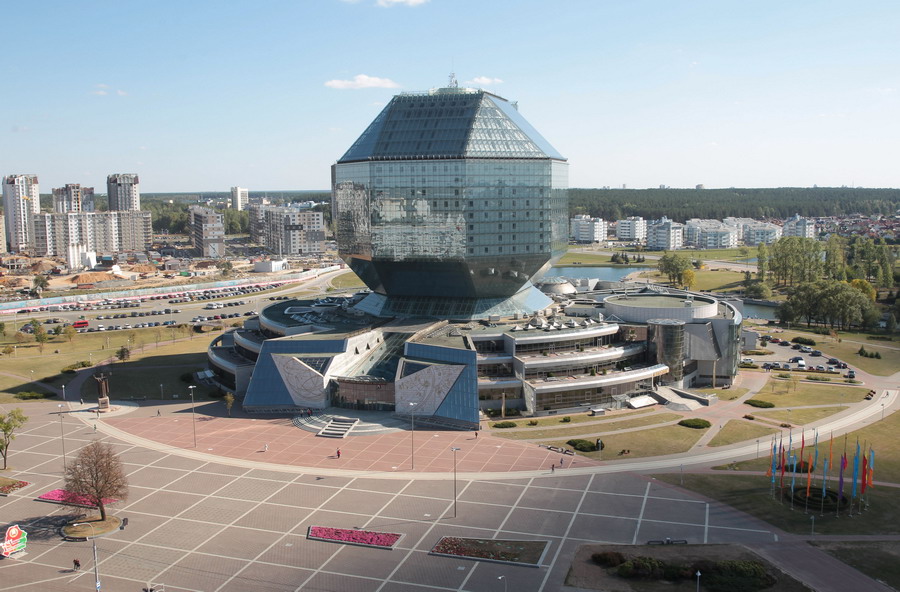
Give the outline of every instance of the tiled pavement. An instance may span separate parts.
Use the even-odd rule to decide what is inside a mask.
[[[128,528],[97,539],[102,590],[138,591],[149,583],[164,584],[166,591],[429,591],[514,589],[518,592],[560,590],[576,548],[585,542],[638,543],[668,537],[699,543],[734,542],[767,543],[777,539],[771,527],[721,505],[634,473],[582,474],[533,470],[551,462],[546,452],[534,446],[446,432],[417,432],[416,472],[404,470],[410,443],[408,434],[374,438],[370,443],[342,440],[342,459],[330,458],[334,441],[305,441],[309,435],[272,421],[216,420],[198,423],[199,455],[178,448],[190,434],[174,417],[124,417],[107,420],[116,428],[140,433],[157,442],[151,447],[109,435],[69,416],[62,423],[68,455],[96,438],[114,443],[121,456],[131,483],[129,499],[112,507],[113,514],[129,518]],[[27,591],[94,589],[90,542],[62,542],[53,529],[43,530],[32,524],[38,519],[64,517],[69,509],[34,501],[39,494],[62,484],[61,428],[53,407],[29,406],[31,420],[16,439],[10,457],[13,476],[33,483],[0,501],[2,523],[18,523],[30,532],[26,555],[0,561],[0,589]],[[539,569],[434,556],[427,553],[441,536],[550,540],[549,550]],[[393,551],[306,540],[309,525],[364,528],[405,534]],[[467,450],[458,460],[461,478],[453,479],[450,445]],[[530,468],[528,475],[496,478],[501,466]],[[308,462],[308,468],[277,466],[287,460]],[[81,559],[82,572],[73,574],[69,568],[74,557]],[[493,472],[483,479],[474,474],[485,469]],[[215,423],[222,427],[215,434],[206,430]],[[251,462],[262,458],[273,466]]]

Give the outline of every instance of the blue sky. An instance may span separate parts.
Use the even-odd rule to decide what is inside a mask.
[[[900,2],[600,0],[429,0],[85,1],[68,1],[5,2],[1,64],[5,82],[0,98],[0,173],[38,173],[42,191],[74,181],[105,191],[105,175],[114,172],[139,172],[144,192],[223,191],[236,184],[256,190],[327,189],[330,168],[395,93],[444,86],[452,69],[462,85],[483,87],[519,103],[521,113],[570,161],[570,187],[694,187],[840,186],[900,187]]]

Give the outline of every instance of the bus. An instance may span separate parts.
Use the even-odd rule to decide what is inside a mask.
[[[83,328],[87,328],[89,326],[89,322],[86,320],[78,320],[74,322],[72,326],[77,329]]]

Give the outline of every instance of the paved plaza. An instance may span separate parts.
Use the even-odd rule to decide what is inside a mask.
[[[189,408],[173,406],[138,408],[100,421],[95,433],[90,413],[76,409],[59,417],[55,403],[25,406],[31,418],[12,445],[9,475],[32,484],[0,500],[3,524],[21,524],[29,536],[26,554],[0,561],[0,589],[24,591],[94,590],[91,543],[62,541],[57,530],[74,510],[35,500],[38,495],[62,485],[62,433],[68,455],[95,439],[113,443],[127,469],[130,498],[110,507],[111,514],[130,519],[127,528],[97,539],[102,590],[136,592],[150,584],[167,591],[346,591],[350,592],[477,591],[570,591],[563,583],[578,546],[585,543],[635,544],[668,537],[696,543],[741,543],[764,547],[785,539],[776,529],[727,507],[649,477],[629,472],[603,473],[600,464],[575,457],[575,467],[549,471],[549,464],[559,457],[538,446],[469,433],[416,430],[415,471],[409,469],[411,439],[408,432],[341,440],[320,439],[281,420],[230,419],[197,414],[198,446],[193,448]],[[442,536],[546,540],[551,543],[539,568],[432,556],[428,552]],[[405,535],[393,551],[306,540],[310,525],[389,531]],[[454,480],[451,446],[460,448]],[[80,573],[70,570],[75,557],[83,564]],[[832,568],[860,575],[834,561]],[[336,444],[344,451],[340,460],[333,455]]]

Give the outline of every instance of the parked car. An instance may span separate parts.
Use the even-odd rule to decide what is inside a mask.
[[[856,377],[855,371],[853,370],[848,370],[847,375],[846,373],[846,378],[851,379],[855,379]]]
[[[827,362],[828,364],[835,365],[839,364],[839,360],[835,358],[831,357],[833,358],[829,358]]]
[[[813,350],[811,353],[812,356],[822,356],[822,352],[819,350]]]

